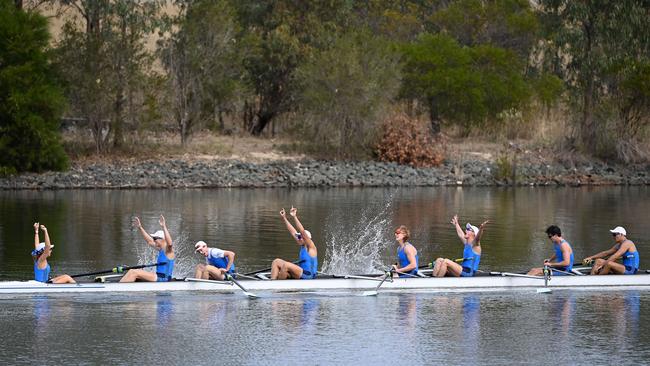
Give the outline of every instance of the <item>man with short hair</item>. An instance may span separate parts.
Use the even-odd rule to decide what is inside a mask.
[[[195,245],[195,252],[201,253],[206,259],[206,263],[196,265],[195,278],[205,279],[222,280],[227,279],[228,276],[234,276],[235,272],[235,265],[234,263],[235,253],[217,248],[209,248],[204,241],[198,241]]]
[[[615,242],[614,247],[585,258],[582,263],[588,264],[595,260],[591,273],[593,275],[620,274],[637,274],[639,267],[639,254],[634,243],[626,237],[626,231],[622,226],[618,226],[610,231],[614,238]],[[614,261],[622,258],[622,264]]]
[[[555,225],[551,225],[546,230],[546,234],[553,244],[555,253],[551,258],[545,259],[543,265],[550,268],[552,275],[569,275],[572,270],[574,260],[574,256],[572,248],[568,242],[563,238],[560,228]],[[540,276],[544,275],[544,267],[532,268],[528,273],[528,275],[535,276]]]

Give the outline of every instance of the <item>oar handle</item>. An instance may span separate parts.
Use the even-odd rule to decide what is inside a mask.
[[[244,275],[249,276],[254,275],[256,274],[270,271],[272,268],[271,266],[270,268],[266,268],[264,269],[246,273],[244,273]],[[298,265],[305,261],[303,260],[293,261],[292,263]]]
[[[105,270],[101,271],[86,273],[73,275],[69,276],[73,278],[91,276],[102,274],[115,273],[122,273],[131,269],[137,269],[150,267],[167,264],[167,262],[160,262],[158,263],[154,263],[141,265],[131,266],[118,266],[113,268],[109,270]]]

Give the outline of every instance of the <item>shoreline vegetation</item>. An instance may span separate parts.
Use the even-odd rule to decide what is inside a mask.
[[[203,188],[348,187],[473,186],[541,186],[626,185],[650,185],[650,164],[610,164],[577,154],[569,155],[530,146],[524,142],[504,144],[477,142],[472,139],[460,139],[446,142],[447,158],[436,167],[416,167],[389,162],[324,160],[289,152],[291,140],[245,137],[222,136],[205,132],[200,134],[184,148],[170,142],[168,134],[145,138],[147,143],[133,144],[133,150],[120,155],[101,157],[90,155],[74,157],[70,169],[64,172],[28,173],[0,178],[0,190],[86,189]]]
[[[646,1],[582,2],[567,0],[454,0],[354,1],[164,0],[158,1],[0,0],[0,189],[128,188],[169,187],[243,187],[553,185],[649,184],[650,142],[650,6]]]

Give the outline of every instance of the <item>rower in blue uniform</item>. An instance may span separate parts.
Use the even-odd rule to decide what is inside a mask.
[[[160,282],[169,282],[172,278],[175,259],[175,255],[172,243],[172,239],[166,225],[165,219],[162,214],[158,220],[163,230],[159,230],[152,234],[147,233],[142,226],[139,217],[134,217],[134,226],[138,229],[149,246],[153,247],[158,250],[157,264],[155,273],[139,269],[130,269],[122,278],[119,282],[133,282],[137,281]]]
[[[544,260],[543,266],[545,267],[549,267],[552,275],[565,275],[570,274],[573,268],[574,258],[574,254],[571,246],[562,236],[560,228],[554,225],[550,225],[546,230],[546,234],[553,244],[554,248],[554,255],[550,258]],[[544,268],[541,267],[531,269],[527,275],[540,276],[544,275]]]
[[[459,224],[457,214],[451,219],[451,224],[454,225],[457,234],[464,246],[462,258],[455,260],[444,258],[437,258],[434,263],[434,267],[432,273],[432,277],[442,277],[446,276],[459,277],[473,277],[478,270],[482,251],[480,241],[482,235],[485,227],[489,222],[489,220],[484,221],[480,226],[480,228],[467,223],[464,232]]]
[[[71,283],[76,283],[73,278],[66,274],[49,279],[51,268],[47,260],[47,259],[51,254],[54,245],[51,244],[49,234],[45,225],[39,225],[38,222],[33,225],[35,231],[34,244],[35,248],[31,253],[34,264],[34,273],[36,281],[46,283],[48,282],[56,284]],[[39,235],[39,228],[43,232],[45,240],[44,242],[40,242]]]
[[[224,280],[229,275],[234,277],[236,268],[234,263],[235,253],[231,251],[222,250],[218,248],[209,248],[204,241],[198,241],[195,245],[195,251],[201,253],[206,259],[206,264],[197,264],[195,272],[195,278],[219,280]]]
[[[639,267],[639,253],[634,243],[626,237],[626,231],[622,226],[618,226],[610,231],[614,238],[615,244],[612,248],[585,258],[582,263],[589,264],[595,261],[590,274],[602,275],[609,274],[637,274]],[[622,258],[622,264],[615,261]]]
[[[297,216],[297,208],[291,207],[290,214],[294,220],[295,228],[288,220],[284,209],[280,210],[280,215],[292,237],[301,248],[299,254],[299,260],[297,264],[277,258],[272,262],[271,271],[271,279],[311,279],[316,278],[318,268],[317,249],[312,239],[311,233],[304,228]]]
[[[395,230],[395,238],[398,244],[397,253],[398,261],[399,261],[398,265],[393,265],[393,270],[401,277],[410,277],[417,276],[418,270],[418,265],[419,257],[417,253],[417,249],[407,240],[410,238],[410,231],[406,226],[402,225]]]

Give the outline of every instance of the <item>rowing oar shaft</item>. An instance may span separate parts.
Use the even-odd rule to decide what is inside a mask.
[[[121,266],[115,267],[109,270],[105,270],[96,272],[86,273],[73,275],[69,276],[73,278],[81,277],[97,275],[101,274],[114,273],[122,273],[125,271],[132,269],[138,269],[150,267],[167,264],[167,262],[162,262],[158,263],[154,263],[141,265],[131,266]]]

